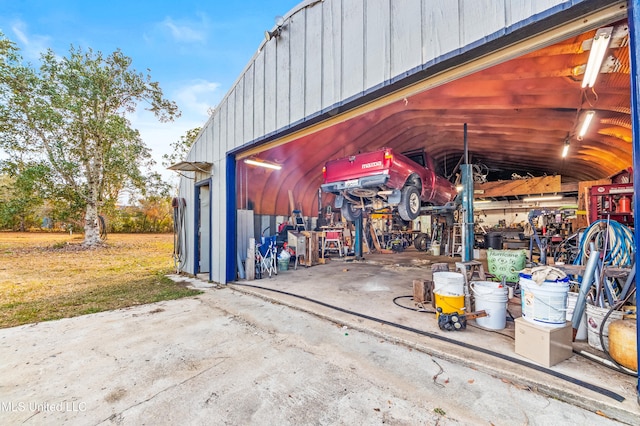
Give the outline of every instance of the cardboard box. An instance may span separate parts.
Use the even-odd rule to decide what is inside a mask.
[[[520,317],[515,319],[515,352],[518,354],[546,367],[552,366],[571,357],[572,355],[572,327],[571,322],[566,322],[564,327],[557,328],[553,328],[535,324]]]

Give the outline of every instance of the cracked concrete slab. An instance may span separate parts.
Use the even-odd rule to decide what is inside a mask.
[[[196,297],[0,330],[0,423],[5,424],[243,424],[402,424],[474,425],[479,424],[580,425],[589,424],[612,425],[618,422],[550,397],[522,384],[401,343],[382,334],[367,331],[368,323],[352,319],[353,327],[328,313],[324,316],[290,307],[277,300],[269,300],[229,288],[208,290]],[[281,286],[287,276],[280,274]]]

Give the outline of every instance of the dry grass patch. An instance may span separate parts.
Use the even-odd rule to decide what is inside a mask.
[[[62,318],[195,295],[201,292],[178,285],[164,275],[173,271],[172,255],[173,243],[172,235],[162,234],[110,234],[103,248],[85,249],[81,247],[82,236],[48,233],[10,233],[0,232],[0,327],[9,327],[23,324]]]

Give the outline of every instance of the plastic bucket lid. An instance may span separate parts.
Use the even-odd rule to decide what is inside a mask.
[[[501,294],[503,293],[507,295],[508,289],[499,282],[487,281],[473,281],[470,283],[470,287],[475,294],[480,295]]]

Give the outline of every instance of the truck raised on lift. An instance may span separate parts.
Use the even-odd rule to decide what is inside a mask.
[[[375,151],[353,155],[339,159],[328,161],[323,168],[324,183],[321,185],[322,191],[336,194],[335,207],[340,209],[345,220],[353,221],[360,217],[365,209],[378,209],[389,207],[396,209],[400,217],[406,221],[411,221],[419,217],[422,205],[443,206],[449,204],[454,200],[457,194],[455,186],[437,172],[432,158],[422,149],[399,154],[390,148],[382,148]]]

